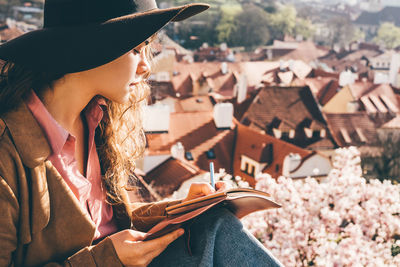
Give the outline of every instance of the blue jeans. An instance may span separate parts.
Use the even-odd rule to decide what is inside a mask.
[[[245,229],[240,221],[230,212],[224,208],[217,208],[208,211],[194,220],[190,226],[190,236],[189,240],[190,246],[190,253],[187,244],[187,238],[188,230],[184,235],[168,246],[166,250],[152,261],[149,266],[199,266],[203,267],[214,266],[247,266],[251,267],[266,266],[283,266],[254,236]]]

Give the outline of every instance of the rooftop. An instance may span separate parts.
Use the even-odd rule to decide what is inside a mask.
[[[356,113],[349,113],[341,114],[325,113],[326,117],[328,126],[333,137],[335,141],[340,147],[344,147],[353,145],[357,146],[368,145],[375,145],[377,141],[377,131],[376,126],[374,123],[365,112],[358,112]]]

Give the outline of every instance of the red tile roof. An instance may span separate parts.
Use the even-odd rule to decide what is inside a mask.
[[[331,134],[336,143],[341,147],[344,147],[353,145],[357,146],[366,145],[372,145],[376,144],[377,140],[377,133],[376,126],[374,123],[365,112],[359,112],[357,113],[335,114],[325,113],[326,117],[328,126]]]
[[[24,32],[21,30],[17,28],[9,28],[8,25],[2,24],[4,25],[0,25],[0,42],[5,42],[15,38],[23,34]]]
[[[237,126],[237,132],[236,141],[233,164],[233,172],[234,176],[240,176],[254,185],[255,181],[253,177],[245,173],[240,170],[241,162],[241,155],[246,155],[254,160],[256,160],[260,158],[268,145],[272,144],[272,163],[264,168],[263,172],[267,173],[276,178],[282,174],[283,159],[290,153],[298,153],[302,158],[312,153],[312,152],[302,149],[296,146],[265,134],[240,124]]]
[[[323,150],[331,150],[336,148],[336,146],[333,141],[329,138],[324,138],[308,146],[307,147],[308,150],[316,151]]]
[[[324,105],[338,92],[339,84],[338,85],[338,80],[330,77],[319,77],[321,76],[314,78],[307,78],[304,80],[300,80],[298,79],[293,82],[294,87],[295,86],[302,86],[307,85],[318,100],[319,104]]]
[[[263,130],[266,130],[266,126],[272,123],[276,119],[288,126],[280,127],[279,128],[284,131],[288,131],[292,129],[296,129],[305,120],[314,121],[316,122],[314,130],[320,130],[325,128],[322,116],[308,87],[266,87],[261,90],[243,117],[257,125]]]
[[[357,82],[348,86],[353,96],[357,100],[361,100],[364,106],[365,110],[369,113],[389,113],[387,112],[396,113],[400,113],[400,106],[397,98],[393,88],[388,84],[374,85],[368,82]]]
[[[166,161],[153,170],[144,177],[144,179],[160,196],[164,198],[169,196],[175,191],[176,191],[183,182],[201,173],[201,170],[192,164],[186,161],[178,160],[171,157],[171,158]]]
[[[381,126],[382,129],[400,129],[400,115],[397,115],[397,116],[388,122]]]
[[[361,96],[365,95],[367,93],[372,89],[373,85],[373,83],[366,81],[359,81],[361,82],[356,82],[352,84],[348,85],[349,88],[353,97],[357,100],[361,98]]]
[[[323,57],[319,58],[319,60],[327,65],[338,73],[342,72],[348,68],[350,68],[354,71],[360,74],[368,73],[369,69],[368,65],[370,58],[380,54],[381,52],[367,49],[359,49],[359,50],[342,53],[331,52],[327,55]]]
[[[210,110],[204,112],[193,112],[171,113],[170,118],[170,127],[168,133],[163,133],[147,134],[148,147],[151,152],[164,151],[169,151],[172,145],[179,141],[182,143],[186,150],[192,149],[204,140],[213,137],[217,131],[213,119],[213,114]],[[210,132],[210,128],[215,130]]]
[[[194,163],[201,169],[205,171],[209,169],[209,164],[211,161],[214,162],[214,167],[217,172],[220,168],[226,169],[224,170],[230,175],[233,171],[232,164],[233,166],[233,158],[235,143],[235,137],[236,135],[234,130],[229,131],[224,131],[221,133],[219,133],[220,138],[218,140],[214,140],[207,148],[209,149],[213,149],[216,156],[216,159],[209,159],[205,153],[200,154],[197,158]]]
[[[199,111],[203,112],[204,111],[209,111],[207,112],[213,111],[213,105],[211,101],[209,96],[194,96],[192,97],[182,98],[176,99],[175,110],[177,112],[194,112]]]
[[[246,76],[249,89],[255,88],[261,84],[264,74],[279,67],[279,62],[249,62],[227,63],[228,71],[225,75],[221,71],[221,64],[217,64],[214,62],[202,62],[204,63],[197,62],[189,64],[181,62],[177,62],[174,66],[175,75],[171,78],[171,82],[175,91],[185,95],[193,93],[193,83],[200,81],[203,82],[207,82],[210,87],[215,92],[225,96],[233,96],[233,90],[238,78],[242,73]]]
[[[281,59],[291,60],[300,60],[306,63],[309,63],[327,54],[326,50],[319,49],[313,42],[301,42],[296,49],[282,57]]]

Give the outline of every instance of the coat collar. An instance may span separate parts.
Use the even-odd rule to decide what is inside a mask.
[[[7,113],[3,117],[3,118],[11,134],[17,150],[20,155],[24,165],[30,168],[34,168],[42,163],[49,157],[51,150],[46,138],[42,130],[24,102],[15,110]]]

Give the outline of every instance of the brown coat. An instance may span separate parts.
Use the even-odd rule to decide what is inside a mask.
[[[16,110],[8,113],[0,118],[0,266],[40,266],[48,264],[52,266],[122,266],[120,262],[110,239],[106,238],[97,245],[92,245],[95,227],[91,220],[81,208],[79,202],[52,164],[47,159],[50,153],[50,148],[40,127],[25,105],[23,104]],[[144,205],[134,211],[132,221],[136,229],[144,231],[163,218],[165,208],[168,202]],[[128,228],[131,224],[126,212],[120,212],[127,209],[115,209],[115,214],[123,214],[116,219],[120,228]]]

